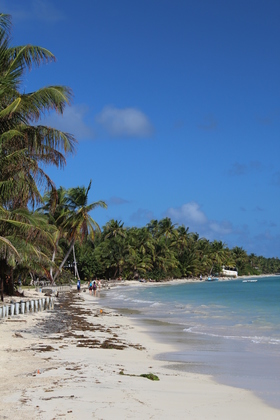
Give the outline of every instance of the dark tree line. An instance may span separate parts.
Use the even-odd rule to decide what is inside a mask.
[[[142,278],[158,280],[165,279],[217,275],[221,273],[223,266],[236,267],[239,275],[249,275],[270,274],[280,272],[280,260],[276,258],[266,258],[252,254],[248,255],[244,248],[236,247],[230,249],[221,241],[210,241],[204,238],[200,238],[198,234],[190,232],[185,226],[175,226],[168,217],[159,221],[153,220],[144,227],[140,228],[133,227],[125,228],[122,222],[113,219],[105,225],[101,233],[96,235],[94,242],[89,240],[78,246],[76,251],[79,270],[82,278],[87,280],[94,277],[115,279],[121,277],[125,279]],[[73,261],[69,259],[70,266]]]

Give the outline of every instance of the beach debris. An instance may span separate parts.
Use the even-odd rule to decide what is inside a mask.
[[[142,374],[138,376],[143,377],[149,379],[153,381],[159,381],[159,379],[157,375],[150,373],[146,374]]]
[[[113,349],[122,350],[128,347],[126,346],[128,345],[124,345],[126,344],[119,342],[121,341],[116,342],[114,339],[114,341],[109,339],[105,340],[104,341],[101,345],[100,348],[107,349]]]
[[[39,344],[37,345],[36,345],[32,347],[31,346],[31,350],[41,352],[55,351],[56,349],[49,345]]]
[[[129,344],[129,347],[132,347],[138,350],[146,350],[146,348],[139,344],[134,344],[136,345],[132,344]]]
[[[23,338],[23,337],[20,333],[16,332],[15,331],[14,337]]]
[[[96,339],[88,339],[84,340],[79,340],[76,346],[76,347],[80,347],[95,348],[99,348],[100,346],[100,341]]]
[[[137,377],[143,377],[153,381],[159,381],[159,377],[156,375],[152,373],[136,375],[137,374],[130,374],[124,373],[124,371],[122,370],[118,373],[121,375]]]
[[[24,297],[24,292],[15,291],[14,294],[14,296],[20,297]]]

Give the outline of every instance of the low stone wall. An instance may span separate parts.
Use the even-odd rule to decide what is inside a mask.
[[[72,287],[71,285],[57,286],[51,286],[51,285],[49,286],[38,287],[35,289],[37,292],[48,293],[57,294],[57,292],[68,291],[70,291]]]
[[[32,299],[27,301],[23,301],[7,304],[0,306],[0,319],[7,317],[12,317],[16,315],[32,313],[49,309],[53,309],[54,305],[54,297],[50,297],[46,296],[46,297]]]

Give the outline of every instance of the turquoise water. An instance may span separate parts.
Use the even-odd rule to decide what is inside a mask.
[[[280,277],[275,276],[267,278],[257,278],[257,282],[244,282],[240,280],[186,283],[175,285],[170,283],[165,285],[142,284],[138,287],[120,287],[112,289],[105,299],[108,306],[120,309],[138,310],[139,314],[133,316],[147,325],[147,331],[163,342],[172,342],[177,349],[176,352],[158,355],[159,359],[176,362],[173,367],[188,371],[211,374],[220,382],[252,390],[271,405],[280,408]]]

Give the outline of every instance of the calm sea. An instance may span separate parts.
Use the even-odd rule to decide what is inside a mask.
[[[147,326],[147,331],[160,341],[174,343],[177,352],[157,355],[159,359],[174,362],[173,368],[212,375],[219,382],[251,390],[271,405],[280,408],[280,277],[275,277],[257,278],[257,282],[244,282],[240,279],[228,281],[202,282],[175,284],[142,284],[138,287],[119,287],[109,290],[104,297],[104,305],[121,310]]]

